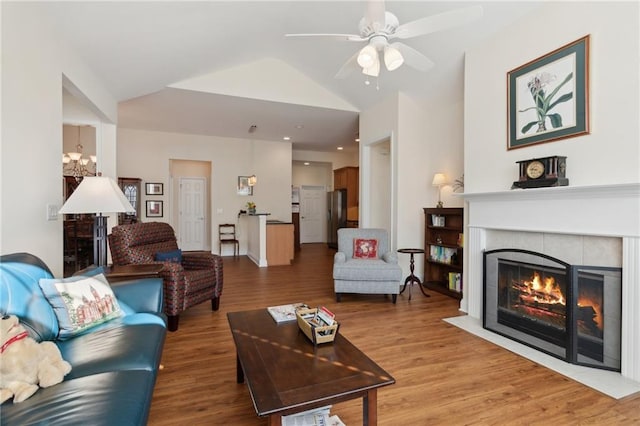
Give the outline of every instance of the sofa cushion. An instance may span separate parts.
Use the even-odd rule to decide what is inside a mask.
[[[378,243],[377,239],[354,238],[353,258],[360,259],[378,259],[378,254],[377,249]]]
[[[64,381],[54,386],[40,389],[26,401],[16,404],[5,402],[1,408],[3,425],[83,425],[102,426],[125,425],[143,425],[147,423],[156,376],[155,372],[142,370],[118,371],[98,374]]]
[[[400,281],[402,277],[402,270],[400,266],[396,264],[391,264],[379,259],[348,259],[343,263],[335,263],[333,270],[333,278],[336,280],[341,280],[380,281]]]
[[[115,296],[103,274],[99,274],[92,277],[76,276],[65,279],[41,279],[39,283],[47,299],[53,308],[59,323],[59,339],[63,340],[85,332],[89,329],[123,315]]]
[[[56,342],[64,359],[72,365],[72,371],[66,376],[66,380],[110,371],[133,370],[150,370],[157,369],[162,352],[166,332],[164,324],[152,323],[151,314],[135,314],[130,316],[117,319],[109,323],[110,327],[84,334],[68,340]],[[135,325],[128,325],[135,316],[140,316],[139,320],[148,322]]]

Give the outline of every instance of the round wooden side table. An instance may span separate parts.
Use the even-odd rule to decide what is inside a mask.
[[[396,250],[400,253],[410,254],[410,275],[406,277],[403,288],[400,292],[401,295],[407,287],[407,284],[409,284],[409,302],[411,299],[411,287],[416,283],[425,297],[430,297],[430,295],[426,293],[419,278],[414,275],[414,254],[424,254],[424,250],[415,248],[404,248]]]

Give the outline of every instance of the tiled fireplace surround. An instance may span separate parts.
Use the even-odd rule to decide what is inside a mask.
[[[466,279],[460,309],[474,319],[481,321],[483,306],[483,251],[501,248],[517,248],[540,252],[557,258],[571,264],[622,267],[622,353],[621,376],[640,383],[640,184],[619,184],[619,185],[543,188],[485,193],[464,194],[468,226],[465,237],[465,261]]]

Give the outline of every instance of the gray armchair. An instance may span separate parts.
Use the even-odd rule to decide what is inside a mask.
[[[383,229],[363,228],[343,228],[338,230],[338,250],[334,256],[333,278],[337,302],[340,302],[342,293],[377,294],[391,294],[394,305],[400,290],[400,284],[402,277],[402,270],[397,261],[397,253],[390,251],[387,231]],[[355,240],[375,240],[377,244],[375,254],[371,252],[373,258],[354,258],[354,251],[358,255],[361,250],[354,249]]]

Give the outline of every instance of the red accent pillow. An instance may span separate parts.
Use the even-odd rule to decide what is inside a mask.
[[[354,243],[353,258],[362,259],[377,259],[377,245],[378,243],[376,239],[354,239]]]

